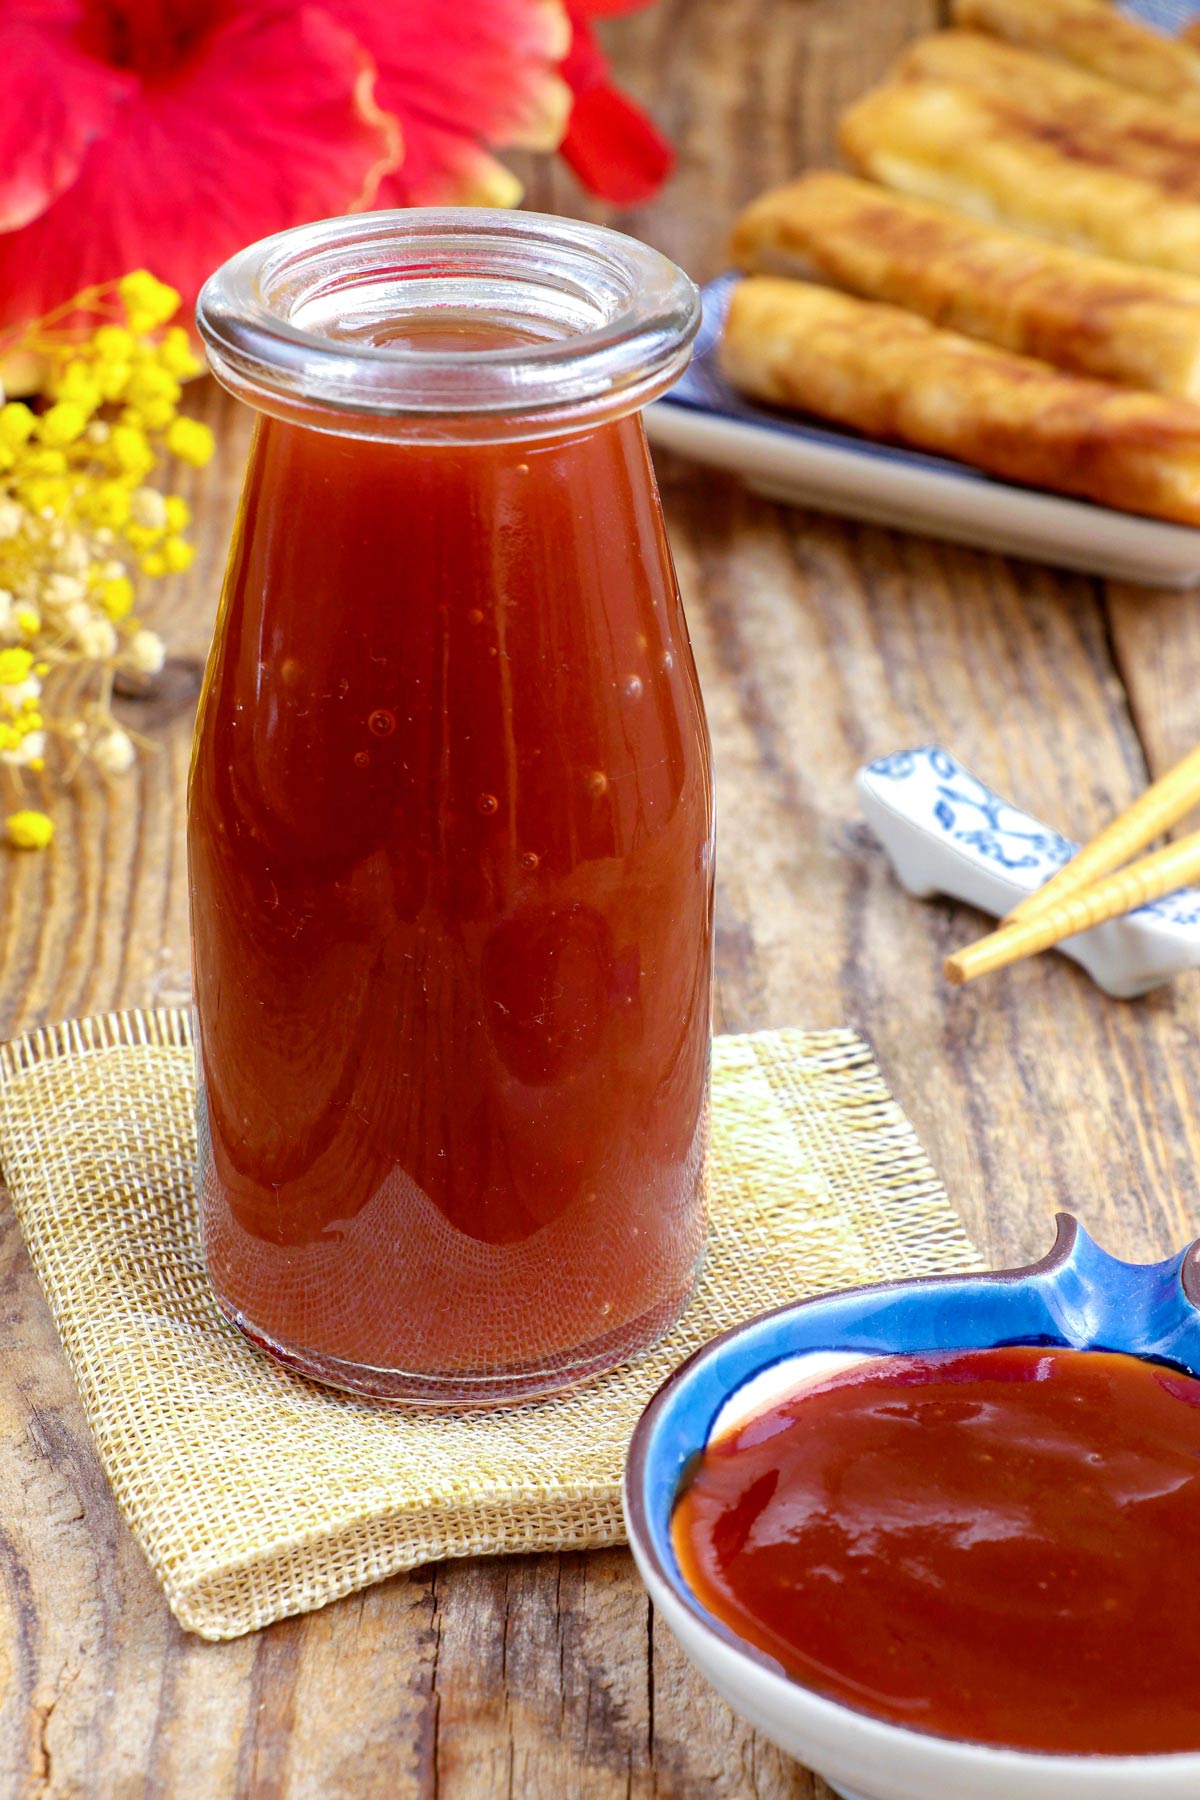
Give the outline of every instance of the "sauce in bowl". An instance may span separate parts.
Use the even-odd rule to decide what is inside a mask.
[[[1187,1581],[1189,1554],[1200,1539],[1200,1381],[1169,1367],[1117,1353],[1008,1345],[993,1349],[873,1358],[769,1406],[707,1446],[681,1491],[672,1522],[674,1547],[685,1579],[702,1604],[739,1637],[775,1659],[796,1680],[831,1699],[896,1724],[974,1742],[1045,1752],[1127,1755],[1200,1750],[1200,1614]]]

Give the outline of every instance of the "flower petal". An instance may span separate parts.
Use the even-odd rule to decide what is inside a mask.
[[[144,266],[180,290],[189,305],[206,275],[238,247],[286,226],[370,203],[382,174],[395,166],[401,154],[396,124],[371,101],[373,64],[356,39],[319,7],[276,5],[229,17],[203,38],[190,58],[121,108],[108,135],[90,147],[77,181],[23,231],[0,234],[0,323],[35,318],[88,285]]]
[[[575,101],[560,153],[581,180],[591,191],[619,205],[630,206],[648,199],[664,181],[674,165],[674,149],[649,118],[609,81],[606,61],[576,2],[572,0],[573,40],[561,72],[575,92]]]
[[[409,0],[381,6],[378,0],[325,0],[328,10],[359,37],[378,64],[378,102],[399,118],[405,146],[404,163],[383,190],[389,204],[405,204],[504,196],[507,204],[519,196],[519,184],[483,153],[483,146],[548,149],[557,146],[566,126],[572,95],[555,68],[570,46],[570,29],[562,0],[473,0],[469,5],[447,4],[447,0]]]
[[[92,52],[113,62],[133,67],[141,77],[151,78],[183,62],[205,34],[226,15],[258,6],[262,11],[262,0],[201,0],[81,0],[86,9]],[[48,0],[49,5],[77,4],[79,0]],[[38,0],[23,0],[26,5],[36,4]]]
[[[645,114],[612,85],[605,82],[577,96],[568,129],[559,152],[585,186],[599,196],[623,207],[639,204],[651,197],[671,172],[675,161],[672,146]]]
[[[110,128],[120,106],[139,90],[136,78],[87,54],[77,40],[78,21],[75,6],[36,7],[17,4],[0,11],[0,67],[5,73],[3,106],[0,110],[0,230],[15,230],[40,214],[77,176],[90,145]]]
[[[519,178],[477,144],[454,132],[445,132],[425,122],[415,136],[415,155],[407,155],[400,170],[386,177],[379,188],[378,205],[402,207],[417,204],[442,205],[471,205],[509,207],[518,205],[524,192]]]

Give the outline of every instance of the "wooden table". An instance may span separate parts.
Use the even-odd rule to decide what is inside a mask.
[[[977,1239],[996,1264],[1024,1261],[1049,1246],[1054,1209],[1070,1205],[1109,1248],[1132,1257],[1163,1255],[1198,1231],[1194,1168],[1200,1137],[1200,986],[1193,977],[1135,1005],[1107,1001],[1075,967],[1052,957],[954,993],[939,978],[941,956],[980,927],[966,910],[907,899],[857,815],[851,775],[869,756],[935,738],[1055,825],[1086,834],[1200,736],[1200,598],[1119,587],[767,505],[717,475],[667,461],[660,473],[715,743],[720,805],[718,940],[720,1029],[846,1022],[864,1031]],[[629,1800],[826,1800],[828,1789],[741,1725],[693,1675],[651,1609],[624,1550],[429,1567],[232,1645],[211,1646],[178,1630],[112,1502],[10,1213],[0,1245],[0,1595],[0,1773],[4,1795],[253,1797]],[[191,721],[245,442],[245,416],[213,390],[196,400],[222,433],[221,465],[200,476],[202,555],[161,619],[176,654],[155,697],[130,711],[163,748],[124,780],[84,778],[57,808],[61,835],[52,855],[0,858],[0,1033],[70,1014],[179,999],[187,993],[183,794]],[[704,279],[721,266],[724,232],[737,205],[805,162],[830,159],[834,116],[937,11],[923,0],[667,0],[613,31],[622,78],[651,103],[680,146],[680,171],[665,196],[626,222]],[[529,203],[567,212],[581,203],[566,175],[533,172]]]

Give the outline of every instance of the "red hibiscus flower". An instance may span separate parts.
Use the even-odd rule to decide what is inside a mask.
[[[490,152],[510,147],[552,149],[558,145],[586,184],[620,203],[643,197],[667,172],[670,150],[642,115],[612,87],[587,16],[631,9],[645,0],[355,0],[5,0],[0,7],[0,64],[7,76],[0,118],[0,328],[42,315],[86,287],[146,265],[192,300],[206,275],[239,246],[286,226],[366,206],[463,201],[516,202],[520,186]]]

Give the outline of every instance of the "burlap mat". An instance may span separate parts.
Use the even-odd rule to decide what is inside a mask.
[[[640,1410],[670,1369],[713,1334],[772,1305],[809,1292],[875,1279],[979,1267],[979,1262],[899,1107],[890,1099],[866,1046],[850,1031],[725,1037],[715,1042],[710,1245],[702,1286],[682,1320],[654,1352],[567,1397],[494,1413],[411,1414],[332,1395],[276,1367],[221,1318],[207,1288],[194,1221],[194,1075],[187,1015],[168,1010],[71,1022],[0,1047],[0,1164],[116,1497],[182,1625],[212,1639],[228,1639],[428,1560],[483,1553],[587,1548],[621,1539],[619,1486],[626,1443]]]

